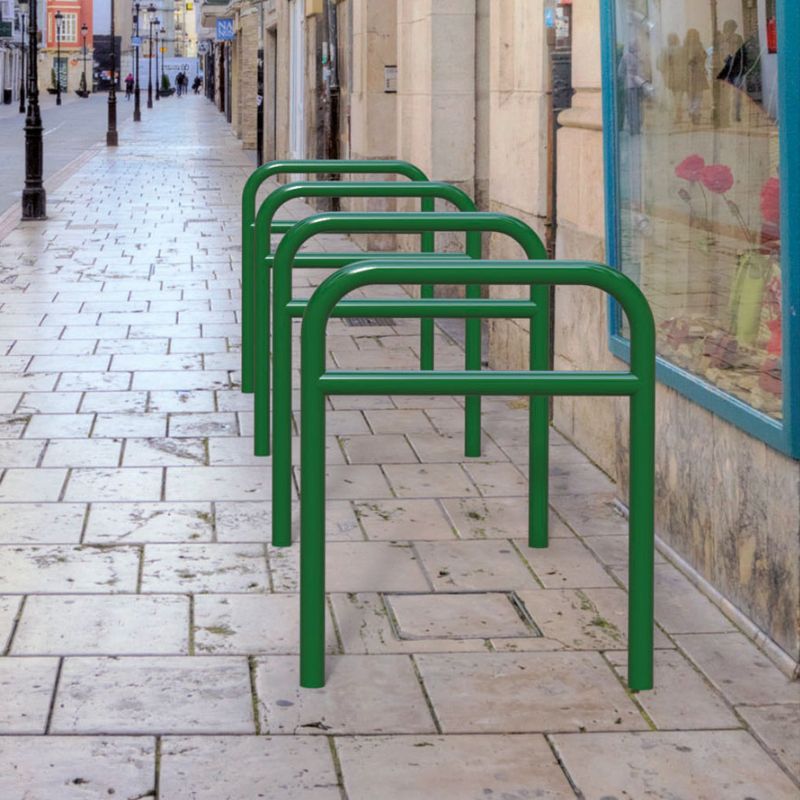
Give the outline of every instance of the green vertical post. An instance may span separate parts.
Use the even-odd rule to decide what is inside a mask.
[[[300,661],[300,683],[303,687],[319,688],[325,685],[325,608],[326,562],[325,533],[326,527],[325,496],[326,461],[325,444],[325,397],[319,385],[319,378],[325,370],[325,325],[315,324],[316,320],[303,328],[301,340],[301,356],[303,375],[309,375],[301,384],[301,483],[303,490],[300,519],[301,531],[300,576],[300,649],[308,656]]]
[[[245,214],[244,207],[242,212],[241,273],[241,379],[241,390],[245,393],[253,393],[254,387],[252,345],[254,331],[253,308],[253,297],[254,289],[253,260],[254,222]]]
[[[481,395],[467,395],[465,399],[465,410],[464,453],[466,457],[479,457],[481,453]],[[467,318],[465,322],[465,369],[470,370],[480,371],[482,367],[482,320],[478,318]],[[482,255],[481,238],[480,232],[470,230],[466,235],[466,252],[469,257],[476,260],[480,260]],[[481,297],[481,285],[467,284],[465,291],[466,298],[476,299]]]
[[[291,262],[297,249],[292,242],[292,236],[297,227],[285,235],[277,250],[274,263],[273,302],[273,340],[272,447],[272,545],[277,546],[291,546],[291,507],[292,473],[291,439],[292,429],[292,322],[287,306],[291,298]],[[256,405],[256,416],[264,416],[265,409]]]
[[[547,548],[549,540],[549,504],[548,500],[549,478],[549,398],[545,396],[530,396],[529,401],[529,510],[528,545],[533,548]],[[529,369],[534,370],[545,370],[549,369],[550,311],[550,297],[549,286],[531,286],[530,296],[539,310],[535,318],[529,321]]]
[[[435,361],[435,320],[427,318],[420,321],[420,365],[422,370],[433,370]],[[435,232],[427,231],[421,234],[421,253],[435,253]],[[425,284],[420,287],[420,298],[432,299],[435,294],[435,287],[429,284]],[[424,198],[421,204],[421,212],[435,212],[435,202],[433,198]]]
[[[271,372],[272,363],[270,346],[271,312],[270,304],[271,270],[267,263],[267,257],[271,247],[269,227],[259,228],[258,217],[255,226],[255,258],[253,272],[255,277],[254,312],[251,316],[251,331],[250,336],[253,343],[255,366],[253,384],[255,393],[254,420],[258,420],[258,430],[254,432],[255,454],[266,456],[271,452],[270,420]]]
[[[635,302],[630,301],[624,306],[631,332],[631,371],[640,378],[638,390],[630,397],[629,448],[629,556],[628,639],[629,645],[628,686],[635,691],[651,689],[653,684],[654,549],[655,451],[655,324],[648,304],[638,287],[631,283],[630,294],[635,296]]]

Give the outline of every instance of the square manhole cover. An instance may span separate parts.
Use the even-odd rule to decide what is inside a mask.
[[[460,592],[454,593],[404,594],[386,594],[385,599],[390,612],[391,623],[398,638],[402,640],[445,639],[473,639],[538,637],[542,635],[522,603],[514,592]]]

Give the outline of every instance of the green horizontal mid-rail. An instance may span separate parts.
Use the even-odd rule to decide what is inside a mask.
[[[255,248],[254,276],[242,276],[242,358],[243,386],[255,388],[257,406],[262,409],[255,434],[255,455],[268,455],[270,451],[269,421],[270,383],[270,273],[274,260],[270,253],[270,235],[275,215],[282,205],[294,199],[306,199],[314,197],[410,198],[419,199],[423,211],[431,214],[435,200],[450,202],[458,211],[475,212],[475,205],[466,193],[451,184],[419,181],[407,182],[374,181],[368,182],[325,182],[303,181],[278,187],[261,203],[254,226]],[[295,266],[310,266],[316,268],[337,268],[374,255],[359,251],[352,253],[307,253],[295,255]],[[420,362],[423,369],[433,369],[434,359],[433,319],[427,318],[421,323]],[[466,352],[471,364],[480,366],[481,354],[480,321],[469,321],[466,333]],[[480,442],[479,407],[474,402],[465,411],[468,442]],[[481,258],[481,233],[472,232],[467,235],[466,254],[475,258]],[[431,254],[434,250],[434,234],[425,230],[421,235],[421,252]],[[421,288],[424,297],[433,297],[433,286],[426,286]],[[481,287],[473,287],[470,293],[479,297]]]
[[[639,287],[619,272],[600,264],[573,262],[437,262],[402,264],[376,260],[343,268],[325,280],[309,300],[303,320],[301,339],[301,427],[300,684],[313,689],[325,684],[325,397],[334,394],[528,394],[531,407],[541,398],[555,395],[626,396],[630,398],[630,483],[628,647],[628,686],[635,691],[653,687],[653,613],[655,366],[655,327],[651,311]],[[554,285],[582,285],[595,287],[615,297],[626,315],[630,326],[631,353],[630,372],[552,372],[532,365],[530,371],[493,373],[455,372],[356,372],[326,371],[326,324],[344,305],[342,297],[367,285],[423,284],[531,284],[533,294]],[[540,466],[537,462],[540,445],[532,425],[529,431],[529,546],[540,545],[533,506],[547,503],[547,486],[534,479]],[[481,307],[444,299],[441,305],[456,308],[467,318],[486,313]],[[408,309],[428,312],[427,303],[408,299]],[[369,301],[363,301],[359,314],[368,310]]]
[[[292,269],[301,246],[312,237],[326,233],[389,233],[466,232],[469,240],[479,233],[499,233],[515,240],[530,260],[545,260],[547,255],[541,240],[528,225],[509,215],[490,213],[385,213],[336,213],[313,216],[298,223],[284,236],[276,251],[273,266],[273,385],[272,429],[273,435],[272,489],[272,543],[276,546],[289,546],[291,542],[291,487],[292,477],[291,432],[292,319],[300,311],[292,296]],[[544,487],[544,495],[537,495],[532,510],[539,544],[546,544],[548,521],[546,490],[548,475],[548,397],[536,397],[530,403],[531,429],[535,444],[535,471],[530,475],[533,482]],[[538,284],[531,287],[530,299],[537,309],[530,322],[530,369],[547,369],[549,357],[549,289]],[[474,393],[466,395],[465,451],[468,456],[480,454],[480,396]],[[263,375],[267,360],[257,349],[256,373],[255,436],[257,447],[265,445]],[[465,364],[467,370],[478,372],[480,368],[480,328],[476,325],[478,341],[466,349]],[[421,263],[462,264],[464,260],[419,256],[412,261]],[[477,300],[474,296],[479,283],[466,280],[468,299]],[[477,306],[475,314],[465,314],[469,322],[478,323],[483,306]],[[443,310],[453,301],[435,300]],[[260,336],[257,342],[263,349],[264,339]]]
[[[267,179],[278,174],[334,175],[359,174],[370,174],[400,176],[416,182],[428,180],[426,174],[414,164],[401,160],[335,160],[305,159],[272,161],[262,165],[252,172],[242,189],[242,273],[241,277],[243,298],[242,315],[243,355],[248,342],[252,341],[252,328],[253,324],[252,307],[244,302],[245,295],[251,299],[253,294],[252,279],[253,262],[255,251],[254,229],[256,218],[256,202],[258,190]],[[252,349],[249,359],[242,359],[242,392],[253,392]],[[284,232],[295,223],[291,220],[272,222],[272,232]],[[423,251],[434,252],[433,239],[431,235],[424,243]],[[434,211],[434,205],[432,200],[425,200],[421,210]]]

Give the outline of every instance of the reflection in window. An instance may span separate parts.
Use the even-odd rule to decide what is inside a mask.
[[[643,287],[657,317],[659,353],[667,360],[777,419],[782,417],[781,298],[776,26],[773,0],[618,0],[616,102],[619,131],[620,267]]]

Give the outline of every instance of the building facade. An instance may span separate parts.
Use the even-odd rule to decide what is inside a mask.
[[[800,69],[787,52],[800,35],[800,6],[787,0],[276,0],[256,6],[243,1],[221,11],[235,20],[236,40],[214,43],[216,98],[246,148],[261,143],[261,159],[317,157],[409,159],[434,179],[453,182],[473,196],[481,209],[511,213],[529,223],[558,257],[611,263],[640,285],[652,305],[658,326],[657,526],[661,550],[787,669],[796,668],[800,655],[800,377],[797,354],[800,242],[786,224],[800,195],[800,158],[788,145],[800,131],[800,107],[789,99]],[[617,482],[617,496],[577,495],[556,511],[591,518],[599,502],[624,510],[627,487],[627,406],[623,400],[559,398],[553,404],[553,424]],[[625,320],[597,291],[560,287],[555,294],[553,361],[558,369],[619,369],[628,356]],[[521,367],[528,362],[525,322],[492,321],[488,326],[490,364],[497,369]],[[518,257],[521,253],[501,237],[490,237],[483,249],[494,258]],[[259,20],[260,35],[253,34],[248,16]],[[395,244],[384,236],[369,249]]]
[[[0,104],[8,105],[19,102],[21,87],[24,76],[25,53],[27,49],[27,27],[28,11],[27,6],[21,6],[13,0],[0,0]]]
[[[58,81],[62,92],[72,92],[80,89],[84,71],[88,90],[92,91],[93,57],[93,0],[48,0],[45,15],[39,26],[43,29],[41,53],[43,57],[39,65],[39,83],[41,89],[54,90]],[[60,22],[55,16],[61,14]],[[85,26],[86,36],[81,32]]]

